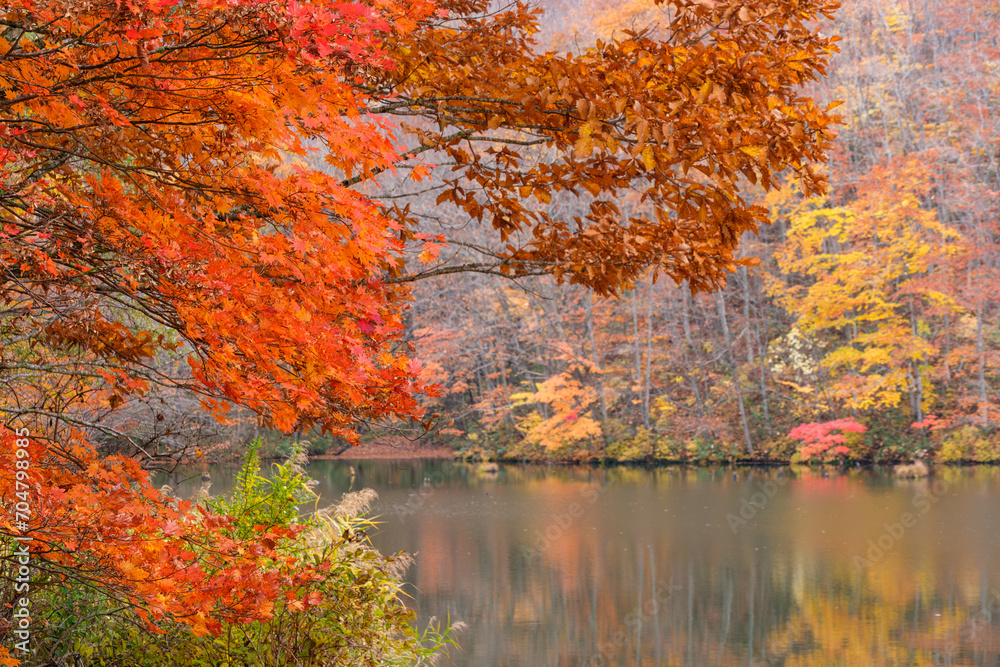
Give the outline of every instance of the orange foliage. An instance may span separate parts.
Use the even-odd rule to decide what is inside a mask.
[[[211,514],[187,501],[168,502],[150,485],[148,475],[133,459],[115,456],[102,460],[82,439],[59,446],[18,436],[8,428],[0,427],[0,494],[4,498],[30,497],[30,532],[16,529],[17,512],[5,505],[0,512],[0,531],[9,535],[25,532],[33,559],[41,559],[47,572],[65,582],[78,580],[99,581],[119,603],[130,608],[151,627],[166,619],[186,624],[197,634],[218,632],[222,622],[267,620],[278,595],[310,605],[307,588],[329,564],[303,567],[300,559],[278,552],[276,543],[295,534],[291,529],[264,525],[253,539],[238,539],[232,533],[233,518]],[[27,450],[28,469],[17,469],[15,451]],[[26,447],[15,447],[15,441],[28,442]]]
[[[597,395],[593,388],[584,386],[569,371],[554,376],[539,384],[538,389],[531,397],[534,402],[548,404],[550,416],[536,424],[532,424],[526,435],[527,441],[539,443],[550,449],[555,449],[584,440],[601,437],[600,425],[589,415],[589,411],[597,399]]]
[[[817,33],[816,22],[831,16],[838,4],[832,0],[724,1],[661,0],[657,5],[666,29],[624,31],[580,53],[539,52],[533,48],[540,12],[516,3],[493,13],[485,0],[446,0],[441,7],[443,18],[401,40],[393,51],[408,76],[382,83],[380,112],[401,115],[413,157],[432,150],[449,169],[441,172],[434,217],[454,209],[457,219],[483,221],[499,233],[499,242],[463,244],[460,262],[414,272],[405,280],[466,270],[505,275],[548,275],[610,295],[629,288],[650,268],[702,291],[723,286],[726,274],[751,261],[738,257],[739,237],[767,221],[766,211],[747,202],[741,194],[748,181],[770,190],[782,170],[793,171],[807,193],[822,192],[826,182],[810,165],[825,158],[836,117],[801,94],[800,86],[823,75],[836,40]],[[627,215],[619,202],[636,192],[647,206],[641,214]],[[392,214],[414,224],[420,217],[416,211],[397,205]],[[574,201],[574,211],[555,205],[561,201]]]

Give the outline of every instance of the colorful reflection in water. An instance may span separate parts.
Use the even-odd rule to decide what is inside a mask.
[[[474,465],[433,461],[315,461],[309,468],[324,499],[333,500],[352,485],[348,465],[355,465],[354,485],[377,489],[382,530],[372,539],[381,550],[416,552],[416,563],[407,576],[413,605],[425,623],[432,615],[468,623],[448,664],[458,666],[543,666],[752,665],[756,667],[838,665],[1000,665],[1000,468],[945,469],[924,480],[895,480],[889,471],[777,469],[610,468],[504,466],[494,474]],[[213,491],[225,491],[225,473],[215,470]]]

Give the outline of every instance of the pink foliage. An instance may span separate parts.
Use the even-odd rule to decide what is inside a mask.
[[[860,433],[866,431],[866,427],[850,419],[841,419],[827,422],[803,424],[796,427],[788,434],[789,438],[801,441],[803,445],[800,454],[802,460],[807,460],[813,456],[828,451],[836,455],[846,455],[850,450],[842,444],[846,441],[846,433],[853,432]]]

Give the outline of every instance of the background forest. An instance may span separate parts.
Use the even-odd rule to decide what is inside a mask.
[[[785,437],[798,424],[848,418],[867,426],[867,432],[846,439],[852,457],[888,460],[933,454],[940,460],[1000,461],[997,303],[1000,218],[1000,6],[997,2],[845,0],[832,29],[841,39],[828,76],[808,91],[822,102],[839,101],[843,121],[828,167],[830,194],[810,199],[791,187],[757,197],[774,223],[743,237],[742,254],[760,258],[757,268],[738,267],[722,292],[691,294],[687,284],[643,277],[619,298],[603,299],[580,287],[556,285],[550,277],[523,279],[517,284],[481,274],[465,273],[419,282],[409,324],[428,378],[445,389],[431,405],[454,423],[441,434],[474,455],[540,459],[723,459],[750,454],[764,458],[788,458],[798,444]],[[561,6],[562,24],[549,26],[549,38],[562,45],[585,44],[627,26],[656,24],[652,3],[638,0],[626,3],[586,2]],[[456,209],[426,202],[424,224],[470,245],[485,242]],[[580,207],[579,199],[555,195],[551,207]],[[646,204],[638,196],[623,202],[624,211],[641,211]],[[456,264],[464,258],[461,245],[449,256]]]

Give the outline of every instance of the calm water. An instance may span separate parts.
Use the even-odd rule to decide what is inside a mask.
[[[368,485],[381,495],[375,510],[383,524],[373,543],[384,552],[405,550],[417,555],[406,581],[422,623],[435,616],[468,623],[447,665],[473,667],[708,665],[797,666],[834,665],[1000,665],[1000,468],[942,470],[928,480],[897,480],[886,471],[734,470],[505,466],[492,475],[472,465],[434,461],[355,461],[354,489]],[[333,501],[352,486],[347,461],[315,461],[309,467],[325,502]],[[215,493],[230,489],[232,471],[212,469]]]

